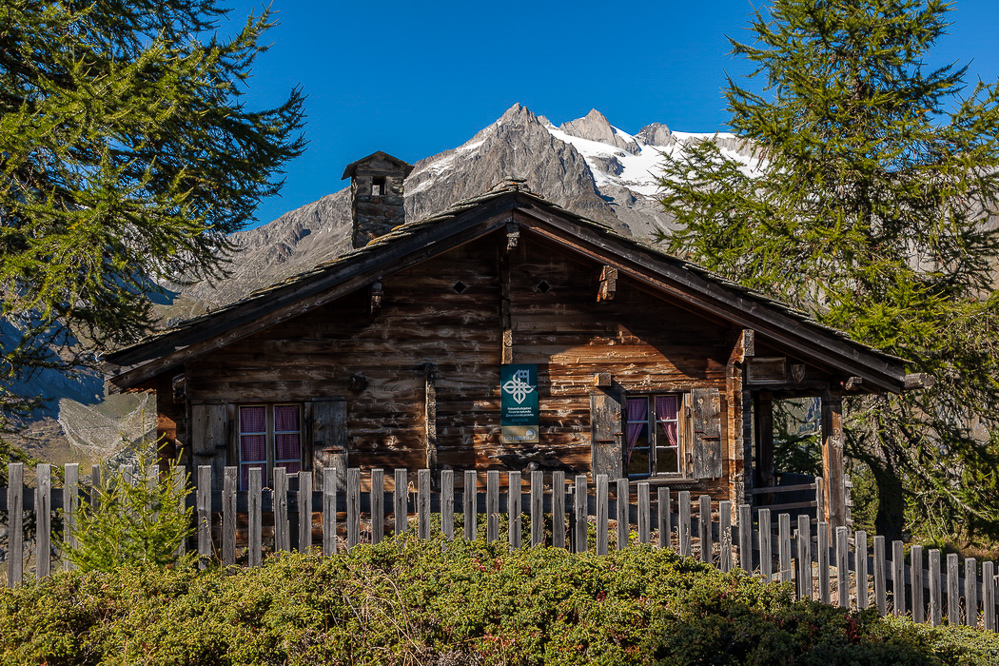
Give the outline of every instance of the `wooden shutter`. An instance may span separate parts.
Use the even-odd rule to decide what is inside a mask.
[[[219,490],[223,482],[224,471],[233,435],[233,426],[229,417],[229,406],[225,404],[192,404],[191,409],[191,440],[195,466],[212,465],[212,487]]]
[[[321,485],[324,467],[333,467],[337,468],[338,490],[343,488],[348,461],[348,437],[346,421],[346,400],[342,398],[329,398],[327,399],[317,399],[312,402],[312,449],[314,476],[314,482]]]
[[[693,474],[696,479],[717,478],[722,477],[721,422],[720,395],[718,389],[694,389],[691,393],[691,417],[693,436],[692,440]]]
[[[594,477],[598,474],[606,474],[613,480],[623,476],[622,420],[623,416],[621,395],[617,392],[598,391],[590,394],[592,469]]]

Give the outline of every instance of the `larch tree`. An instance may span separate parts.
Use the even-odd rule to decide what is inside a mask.
[[[854,462],[869,467],[877,492],[876,530],[889,538],[900,538],[906,515],[926,533],[999,537],[999,297],[993,292],[999,259],[999,102],[996,85],[966,85],[967,67],[929,67],[925,60],[933,44],[946,32],[948,3],[935,0],[775,0],[751,18],[752,44],[732,40],[733,54],[754,67],[744,85],[730,78],[725,90],[731,129],[756,152],[751,163],[730,158],[713,139],[702,142],[685,156],[667,157],[661,182],[663,207],[676,219],[680,229],[666,240],[671,251],[804,310],[823,323],[844,330],[856,339],[907,360],[911,371],[929,373],[937,380],[931,388],[890,396],[848,399],[847,452]]]
[[[229,246],[228,234],[246,224],[260,199],[279,192],[281,166],[302,152],[303,97],[296,88],[276,109],[246,109],[243,97],[255,57],[265,50],[260,37],[273,24],[269,11],[250,18],[228,39],[214,34],[227,12],[213,0],[127,0],[42,2],[13,0],[0,4],[0,318],[0,416],[6,417],[30,407],[34,396],[16,395],[11,386],[42,367],[69,372],[94,362],[94,352],[136,340],[153,326],[151,298],[163,280],[192,280],[223,275]]]

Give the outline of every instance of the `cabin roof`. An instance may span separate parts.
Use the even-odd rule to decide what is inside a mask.
[[[621,271],[688,301],[691,307],[705,310],[743,327],[753,329],[766,340],[796,350],[798,355],[865,379],[865,387],[898,392],[905,390],[905,361],[853,340],[842,331],[820,324],[806,313],[738,284],[697,265],[670,255],[651,243],[631,237],[558,206],[529,190],[523,181],[507,180],[485,193],[459,202],[439,213],[401,226],[363,246],[261,289],[240,300],[157,333],[106,357],[105,372],[112,384],[122,389],[137,387],[157,375],[201,355],[371,284],[384,276],[426,260],[511,224],[533,231],[599,261],[616,261]]]

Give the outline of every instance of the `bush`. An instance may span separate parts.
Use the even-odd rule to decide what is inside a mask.
[[[903,620],[879,618],[872,612],[850,612],[813,602],[794,602],[788,586],[762,583],[739,573],[725,574],[667,551],[638,546],[603,557],[573,555],[556,548],[528,548],[510,553],[507,544],[457,541],[451,544],[403,537],[331,557],[277,554],[260,568],[241,571],[125,568],[112,573],[61,573],[37,584],[0,592],[0,663],[297,664],[717,664],[995,664],[999,658],[999,640],[995,635],[964,628],[929,628]]]

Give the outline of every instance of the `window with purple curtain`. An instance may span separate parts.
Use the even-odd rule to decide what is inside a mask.
[[[276,405],[271,407],[264,405],[240,406],[238,411],[240,483],[241,488],[247,488],[250,468],[261,468],[263,484],[268,486],[271,475],[270,465],[285,468],[290,475],[298,472],[302,469],[301,458],[302,453],[301,430],[301,405]],[[269,437],[274,450],[268,451]]]
[[[626,428],[627,452],[627,463],[630,463],[632,452],[636,446],[648,424],[648,400],[644,397],[627,399]]]

